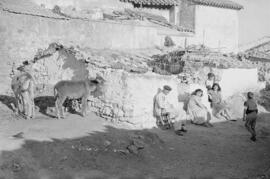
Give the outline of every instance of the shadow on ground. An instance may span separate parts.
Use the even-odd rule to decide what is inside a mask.
[[[33,100],[35,101],[35,105],[39,107],[39,112],[40,112],[45,115],[47,115],[47,108],[51,107],[55,107],[55,98],[52,96],[39,96],[41,97],[37,97]]]
[[[259,148],[249,142],[244,142],[238,142],[236,135],[232,140],[231,134],[227,132],[226,128],[232,127],[236,123],[217,123],[214,128],[205,128],[191,125],[189,133],[183,137],[176,136],[173,131],[167,130],[161,130],[156,128],[145,130],[130,130],[115,128],[107,125],[105,132],[95,132],[81,138],[64,140],[54,139],[50,142],[44,141],[43,142],[30,140],[26,140],[24,145],[20,149],[12,151],[3,151],[0,160],[0,179],[41,179],[45,178],[52,179],[105,179],[109,178],[120,179],[169,179],[173,178],[196,179],[218,179],[217,173],[240,175],[246,175],[247,171],[255,173],[252,168],[258,168],[266,165],[261,160],[266,160],[265,157],[270,156],[269,151],[267,155],[260,153],[256,153],[256,150],[264,151],[268,151],[270,145],[262,147],[265,144],[261,142],[257,144]],[[248,156],[245,153],[250,150],[255,152]]]
[[[15,97],[4,95],[0,95],[0,102],[7,106],[9,109],[13,110],[13,109],[11,105],[11,104],[15,104]]]
[[[55,139],[51,142],[26,141],[22,148],[18,150],[10,152],[3,152],[0,161],[0,170],[3,178],[38,179],[43,177],[52,179],[61,178],[65,179],[82,178],[135,178],[146,178],[151,176],[157,178],[163,175],[162,168],[162,161],[156,159],[156,155],[164,155],[164,151],[169,151],[164,142],[158,135],[147,130],[130,130],[118,129],[108,126],[106,132],[97,132],[78,139],[68,140],[59,140]]]
[[[50,107],[54,107],[55,105],[55,98],[52,96],[39,96],[41,97],[36,97],[34,100],[36,106],[38,106],[39,110],[41,113],[50,117],[55,117],[48,114],[47,113],[47,108]],[[1,102],[9,108],[9,109],[14,110],[12,107],[12,104],[15,105],[15,97],[4,95],[0,95],[0,102]]]
[[[36,106],[38,107],[40,113],[49,117],[54,118],[56,117],[55,110],[55,97],[53,96],[39,96],[34,99],[35,105]],[[7,106],[9,109],[14,110],[12,107],[12,104],[15,105],[15,97],[4,95],[0,95],[0,102]],[[66,99],[63,105],[64,109],[65,107],[69,113],[81,115],[81,113],[72,108],[72,100],[74,99]],[[48,110],[49,107],[52,110]],[[79,100],[78,100],[79,102],[81,101]]]

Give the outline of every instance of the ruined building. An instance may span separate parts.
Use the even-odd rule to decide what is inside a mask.
[[[165,83],[172,86],[173,90],[170,97],[176,106],[184,105],[178,98],[180,93],[189,94],[193,88],[200,86],[209,71],[214,71],[220,79],[225,96],[229,97],[237,92],[261,87],[258,83],[258,71],[253,67],[221,54],[215,56],[207,53],[202,56],[186,55],[186,61],[198,61],[194,58],[200,58],[201,62],[192,64],[186,66],[186,72],[194,78],[198,78],[196,86],[183,85],[178,74],[183,71],[179,70],[173,75],[162,75],[154,73],[148,62],[153,60],[153,55],[164,55],[168,57],[168,63],[174,60],[168,55],[164,46],[165,37],[169,36],[175,44],[178,50],[186,46],[202,44],[209,47],[213,51],[233,52],[237,50],[238,38],[238,23],[237,12],[243,7],[228,0],[183,0],[179,1],[171,0],[121,0],[57,0],[18,0],[8,1],[0,0],[0,32],[1,44],[0,49],[1,59],[0,74],[1,85],[0,94],[10,94],[10,77],[26,60],[36,81],[36,96],[52,96],[52,87],[60,80],[79,80],[99,74],[107,81],[102,95],[97,97],[93,96],[89,100],[90,109],[103,117],[114,120],[147,126],[154,126],[155,122],[152,111],[153,97]],[[204,65],[210,61],[214,66]],[[248,76],[249,81],[242,80]],[[238,69],[229,69],[233,67]]]

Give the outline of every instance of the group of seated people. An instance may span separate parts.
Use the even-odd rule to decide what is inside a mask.
[[[226,103],[222,99],[221,92],[221,88],[219,84],[215,82],[215,76],[213,73],[209,73],[208,78],[205,83],[207,90],[208,95],[208,99],[211,105],[212,112],[204,105],[202,101],[203,91],[202,89],[196,89],[191,95],[188,101],[187,106],[186,112],[190,117],[192,123],[194,124],[201,125],[207,127],[212,127],[211,121],[212,115],[218,118],[224,118],[227,120],[231,120],[231,117],[229,113],[229,109]],[[185,125],[185,120],[181,119],[182,116],[179,116],[179,110],[175,109],[175,107],[168,101],[167,96],[172,89],[169,85],[165,85],[162,91],[158,93],[155,97],[154,104],[154,114],[158,121],[163,120],[164,117],[169,116],[170,119],[174,119],[174,121],[168,121],[170,122],[174,122],[174,126],[175,130],[178,135],[183,135],[182,132],[186,132]]]
[[[167,85],[164,86],[162,91],[158,92],[154,99],[154,115],[158,121],[156,122],[160,121],[163,126],[165,123],[169,124],[169,128],[173,127],[177,135],[183,135],[183,132],[188,132],[185,128],[185,122],[187,118],[187,115],[190,116],[191,122],[194,124],[201,125],[207,127],[212,127],[212,124],[210,122],[213,115],[217,118],[223,118],[227,120],[232,120],[230,115],[228,106],[225,101],[222,100],[221,92],[221,88],[219,84],[215,80],[215,75],[212,73],[208,73],[208,78],[205,83],[207,90],[208,96],[208,100],[210,103],[211,109],[207,108],[204,104],[202,99],[203,95],[203,90],[199,88],[194,91],[189,98],[187,104],[186,113],[186,117],[180,115],[180,111],[172,105],[169,101],[167,96],[173,88]],[[247,100],[244,104],[243,121],[245,121],[245,126],[251,134],[251,140],[256,142],[256,133],[255,128],[258,115],[258,107],[256,102],[254,98],[254,94],[251,92],[247,92]]]
[[[221,92],[221,88],[219,84],[215,82],[215,75],[212,73],[208,73],[208,78],[205,83],[206,87],[208,91],[208,101],[210,102],[213,113],[217,119],[218,117],[219,119],[223,117],[224,118],[227,120],[232,120],[232,119],[229,113],[229,109],[227,104],[226,103],[222,98]]]

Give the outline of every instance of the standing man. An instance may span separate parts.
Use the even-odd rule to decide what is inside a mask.
[[[172,89],[170,86],[166,85],[165,84],[162,91],[158,93],[155,97],[154,104],[154,112],[155,116],[159,121],[162,116],[166,116],[166,114],[173,123],[174,129],[176,134],[182,136],[183,134],[183,132],[187,132],[187,130],[185,128],[185,124],[180,121],[179,116],[179,110],[176,109],[173,105],[169,103],[167,95],[169,94]]]

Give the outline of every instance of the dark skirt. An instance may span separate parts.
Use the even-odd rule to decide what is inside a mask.
[[[249,112],[246,116],[246,120],[250,122],[256,121],[257,117],[257,111],[252,111],[254,112]]]

